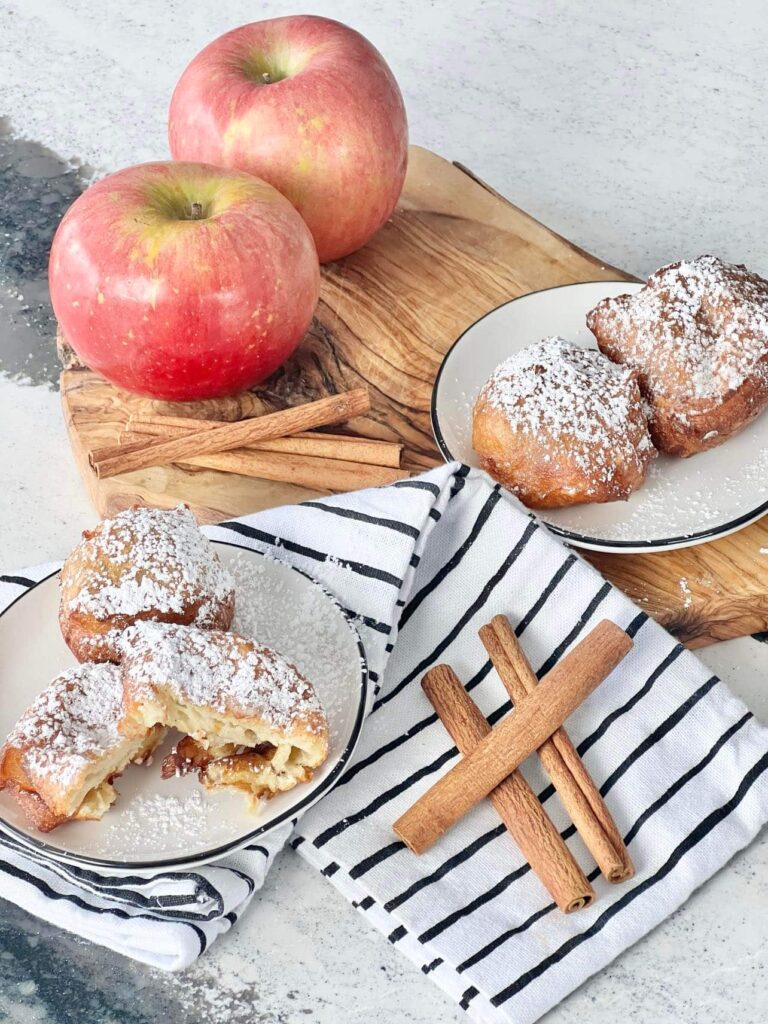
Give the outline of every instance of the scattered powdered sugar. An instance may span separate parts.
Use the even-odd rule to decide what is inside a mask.
[[[160,613],[182,614],[192,605],[201,602],[195,621],[199,626],[214,625],[222,605],[231,601],[234,585],[231,575],[221,563],[213,547],[199,529],[193,515],[185,505],[171,510],[138,507],[126,510],[87,533],[61,571],[71,610],[92,614],[102,621],[114,615],[133,616],[153,609]]]
[[[480,392],[478,404],[485,402],[503,413],[513,431],[540,439],[551,451],[550,457],[571,460],[595,482],[611,482],[618,468],[631,464],[643,465],[655,452],[642,415],[641,398],[633,370],[613,363],[596,350],[579,347],[559,337],[550,337],[530,345],[511,356],[497,368]]]
[[[274,727],[289,733],[300,717],[302,726],[318,732],[323,726],[322,708],[311,686],[282,655],[268,647],[234,633],[149,622],[139,622],[124,632],[121,642],[126,684],[133,699],[152,699],[156,686],[167,690],[179,704],[208,708],[220,713],[262,717]]]
[[[122,629],[114,628],[102,633],[95,633],[91,635],[81,635],[78,639],[78,653],[80,657],[92,658],[99,661],[103,656],[103,650],[108,647],[114,650],[118,650]]]
[[[344,614],[335,600],[319,585],[302,576],[282,562],[262,554],[256,559],[238,554],[230,563],[229,567],[234,577],[237,597],[236,609],[232,627],[238,633],[278,649],[306,675],[311,678],[324,669],[338,670],[340,625],[346,634],[348,628],[339,620]],[[297,580],[306,580],[306,585],[295,586]]]
[[[768,445],[766,441],[766,426],[758,430],[744,432],[729,442],[728,466],[730,471],[723,472],[723,449],[702,453],[691,459],[679,459],[663,455],[651,465],[645,485],[620,506],[581,506],[560,510],[546,510],[538,513],[539,517],[555,526],[605,540],[648,541],[692,534],[719,527],[768,499]]]
[[[588,323],[603,349],[640,372],[642,385],[652,397],[668,396],[701,401],[703,406],[712,406],[755,374],[768,385],[768,282],[740,265],[729,264],[713,256],[707,255],[663,267],[650,276],[645,287],[635,294],[604,299],[588,316]]]
[[[354,663],[356,691],[365,668],[357,648],[357,636],[349,627],[345,614],[336,600],[315,582],[310,582],[282,562],[267,555],[260,555],[257,559],[239,553],[228,562],[235,580],[236,608],[232,628],[242,635],[269,645],[279,651],[309,679],[320,697],[328,719],[331,748],[338,733],[339,724],[345,720],[351,703],[350,690],[344,683]]]
[[[679,581],[679,586],[683,601],[683,608],[686,609],[692,605],[692,594],[686,577],[681,577]]]
[[[139,794],[122,804],[117,814],[113,812],[105,825],[95,846],[95,852],[111,852],[117,847],[128,848],[135,843],[135,837],[142,836],[141,842],[162,851],[169,841],[181,836],[193,846],[195,840],[208,839],[216,823],[216,814],[211,815],[211,806],[202,791],[196,789],[192,794],[183,796],[156,794]]]
[[[22,715],[7,740],[7,745],[22,748],[24,768],[33,782],[53,776],[63,789],[75,783],[79,775],[94,762],[124,744],[126,739],[118,732],[118,724],[123,715],[123,689],[120,669],[110,664],[92,664],[86,663],[58,675]]]
[[[697,584],[712,590],[718,595],[722,595],[724,592],[720,584],[708,576],[700,576],[695,579]]]

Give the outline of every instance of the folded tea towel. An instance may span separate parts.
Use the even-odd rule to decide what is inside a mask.
[[[147,963],[171,969],[186,966],[236,921],[262,883],[271,860],[286,840],[344,893],[369,920],[480,1022],[529,1024],[661,921],[754,836],[768,818],[768,733],[702,664],[482,474],[454,464],[398,484],[272,510],[207,529],[209,536],[270,552],[321,580],[353,615],[365,644],[373,686],[369,714],[357,754],[337,787],[298,821],[218,863],[193,871],[161,872],[151,879],[109,877],[60,865],[3,834],[0,838],[0,895],[63,927]],[[528,759],[523,771],[594,884],[599,898],[589,909],[566,916],[556,910],[486,800],[419,858],[408,851],[392,832],[392,822],[458,758],[455,749],[420,688],[420,679],[432,664],[450,662],[490,721],[497,722],[510,707],[477,636],[477,629],[498,612],[507,614],[540,677],[602,618],[611,618],[635,639],[632,653],[568,720],[568,731],[618,822],[638,871],[630,882],[615,887],[603,882],[535,758]],[[1,602],[6,606],[51,571],[50,566],[2,578]]]

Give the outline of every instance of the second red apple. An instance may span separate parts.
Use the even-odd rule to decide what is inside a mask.
[[[322,263],[358,249],[389,218],[401,193],[407,165],[407,124],[402,98],[394,77],[381,55],[361,34],[335,21],[315,16],[294,16],[263,21],[240,27],[218,38],[197,55],[184,72],[172,96],[169,118],[169,140],[173,159],[202,161],[250,172],[271,183],[292,202],[310,227]]]

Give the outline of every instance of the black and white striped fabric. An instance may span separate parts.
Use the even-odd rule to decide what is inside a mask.
[[[224,862],[192,872],[162,874],[150,880],[110,878],[62,867],[0,838],[0,894],[71,930],[146,962],[170,968],[186,965],[235,922],[261,883],[271,859],[285,840],[344,892],[365,917],[461,1004],[475,1021],[529,1024],[675,909],[768,822],[768,733],[702,664],[543,528],[522,512],[484,475],[453,465],[396,485],[266,512],[210,529],[211,536],[270,551],[323,581],[356,617],[367,651],[376,690],[358,754],[338,786],[298,822]],[[496,613],[507,613],[540,677],[601,618],[611,618],[635,638],[632,653],[568,721],[568,730],[619,823],[638,870],[624,886],[605,885],[536,760],[527,761],[523,771],[595,885],[599,898],[590,909],[566,917],[557,911],[487,804],[479,806],[421,858],[409,853],[395,837],[390,825],[459,756],[418,685],[424,672],[439,661],[452,664],[489,720],[496,723],[510,707],[476,634],[479,627]],[[1,596],[6,603],[45,572],[39,570],[20,578],[7,577]]]

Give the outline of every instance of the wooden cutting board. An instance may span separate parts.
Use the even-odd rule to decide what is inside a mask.
[[[401,203],[393,218],[360,252],[323,268],[321,298],[313,328],[295,355],[255,394],[265,409],[282,408],[365,383],[372,396],[372,412],[348,425],[352,431],[371,437],[399,439],[406,445],[404,464],[416,472],[441,462],[431,432],[429,411],[432,385],[444,353],[462,330],[499,303],[537,289],[590,280],[633,280],[630,276],[598,260],[533,219],[462,168],[418,147],[411,147],[409,171]],[[691,646],[768,629],[768,553],[768,516],[761,522],[723,540],[681,551],[643,555],[586,554],[599,570]],[[154,402],[121,392],[83,368],[69,368],[61,374],[62,403],[75,456],[97,511],[104,516],[135,503],[169,506],[185,500],[204,523],[317,496],[317,492],[213,471],[160,467],[99,481],[88,464],[87,450],[116,441],[132,410],[196,414],[196,407]],[[221,419],[238,419],[246,400],[252,415],[253,397],[220,400],[216,414]]]

